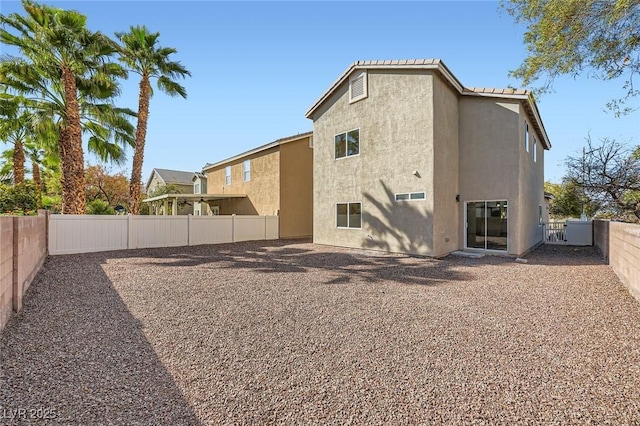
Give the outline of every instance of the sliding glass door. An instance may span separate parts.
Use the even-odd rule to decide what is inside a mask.
[[[468,202],[466,206],[466,248],[473,248],[489,250],[507,251],[507,229],[508,231],[507,201],[482,201],[478,202]]]

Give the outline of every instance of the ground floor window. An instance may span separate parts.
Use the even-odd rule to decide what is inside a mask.
[[[356,202],[352,203],[336,203],[336,223],[338,228],[361,228],[361,219],[362,211],[360,202]]]

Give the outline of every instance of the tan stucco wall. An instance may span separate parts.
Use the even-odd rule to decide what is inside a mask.
[[[539,224],[539,206],[545,208],[544,193],[544,150],[540,141],[540,137],[536,132],[524,108],[520,106],[520,118],[519,180],[519,205],[517,250],[515,254],[522,254],[543,240],[543,228]],[[525,122],[529,124],[530,149],[527,153],[524,146]],[[531,146],[534,135],[537,146],[537,161],[533,162],[533,150]]]
[[[460,133],[460,192],[461,196],[460,211],[461,224],[460,247],[464,247],[466,235],[464,231],[464,203],[470,201],[487,201],[508,200],[508,252],[517,256],[532,248],[542,240],[542,228],[539,224],[539,205],[545,209],[544,194],[544,152],[539,136],[529,123],[530,141],[535,134],[537,145],[537,161],[533,162],[533,149],[526,151],[524,147],[524,121],[531,122],[519,102],[467,96],[461,98]]]
[[[279,187],[280,183],[279,172],[280,155],[279,147],[274,147],[206,171],[207,179],[207,194],[246,194],[247,198],[211,201],[209,206],[219,206],[221,215],[237,214],[242,215],[277,215],[280,206]],[[247,159],[251,159],[251,181],[243,182],[243,170],[242,162]],[[225,165],[231,165],[231,185],[225,185]]]
[[[310,237],[313,231],[313,150],[310,146],[310,137],[306,137],[299,140],[280,145],[280,238],[287,238]]]
[[[463,96],[460,100],[460,133],[459,168],[460,196],[459,211],[460,223],[459,248],[465,247],[466,233],[464,219],[465,202],[476,201],[489,201],[508,200],[508,253],[519,253],[521,245],[517,238],[520,225],[518,220],[519,208],[518,181],[521,149],[523,145],[520,141],[520,107],[517,101],[512,102],[490,98]]]
[[[434,183],[433,191],[434,203],[433,216],[434,256],[444,255],[459,248],[458,244],[460,228],[459,207],[459,202],[456,202],[456,196],[459,192],[459,101],[457,93],[440,78],[434,78],[433,94],[434,134],[434,162],[432,179]]]
[[[433,255],[433,137],[432,89],[434,76],[427,71],[368,71],[368,97],[349,105],[346,82],[314,115],[314,197],[313,236],[314,243],[429,255]],[[362,229],[337,229],[334,206],[339,202],[362,202]],[[360,155],[336,160],[334,156],[334,135],[356,128],[360,128]],[[426,201],[395,202],[394,193],[426,192]]]

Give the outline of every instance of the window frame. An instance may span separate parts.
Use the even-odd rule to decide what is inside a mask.
[[[426,200],[426,191],[415,191],[417,192],[396,193],[394,198],[396,202],[415,201],[422,201]],[[420,198],[414,198],[414,195],[418,195],[420,194],[423,196]],[[405,196],[408,198],[404,198]]]
[[[194,194],[198,194],[202,193],[200,191],[200,182],[196,182],[198,183],[194,183]]]
[[[339,202],[335,203],[334,207],[335,221],[335,225],[337,229],[362,229],[362,201],[346,201],[344,202]],[[356,204],[360,205],[360,227],[354,227],[350,226],[350,217],[349,213],[351,204]],[[338,221],[338,205],[347,205],[347,226],[339,226]]]
[[[535,135],[534,135],[532,139],[533,145],[532,147],[533,161],[535,164],[537,161],[537,143]]]
[[[226,186],[230,186],[232,181],[231,165],[227,166],[225,166],[225,184]]]
[[[342,160],[348,158],[360,156],[361,150],[361,129],[358,127],[334,135],[334,141],[333,148],[334,160]],[[355,131],[359,132],[358,133],[358,153],[349,155],[348,152],[348,134]],[[340,136],[345,135],[345,155],[340,157],[336,157],[336,137]]]
[[[349,97],[349,103],[351,104],[359,101],[368,97],[368,76],[367,70],[361,70],[357,71],[350,76],[349,81],[348,91]],[[363,77],[363,93],[355,97],[352,96],[352,88],[353,82]]]
[[[524,142],[525,151],[528,153],[530,152],[529,142],[530,143],[529,127],[528,123],[525,119],[525,123]]]
[[[251,181],[251,161],[252,160],[248,159],[243,161],[243,182],[247,182]]]

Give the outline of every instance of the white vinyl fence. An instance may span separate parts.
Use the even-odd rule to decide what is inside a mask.
[[[566,220],[568,221],[544,223],[544,243],[549,244],[559,244],[575,246],[588,246],[592,245],[592,232],[592,221]]]
[[[274,216],[134,216],[49,215],[49,254],[53,255],[81,253],[142,248],[169,247],[210,244],[227,243],[252,240],[273,240],[279,238],[279,218]]]

